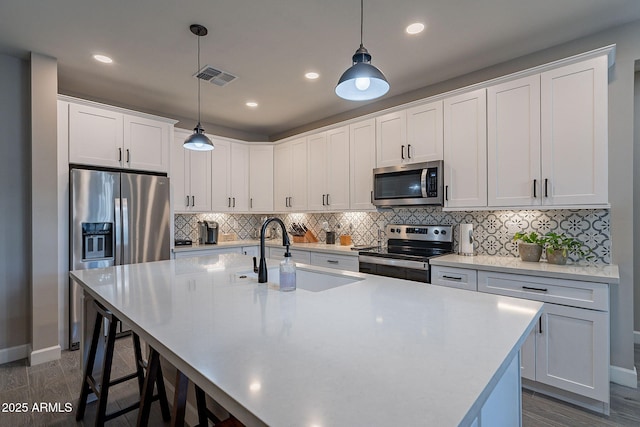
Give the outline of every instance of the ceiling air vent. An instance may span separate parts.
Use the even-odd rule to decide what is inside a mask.
[[[214,84],[220,86],[224,86],[236,79],[237,77],[227,72],[219,70],[210,66],[211,65],[206,65],[193,76],[200,79]]]

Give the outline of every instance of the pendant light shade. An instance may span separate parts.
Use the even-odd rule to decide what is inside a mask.
[[[197,76],[198,82],[198,123],[194,129],[194,133],[185,140],[183,144],[184,148],[196,151],[206,151],[213,150],[214,146],[212,142],[205,134],[200,122],[200,80]],[[209,33],[205,26],[195,24],[190,26],[190,31],[198,37],[198,51],[197,70],[200,71],[200,37],[205,36]]]
[[[363,0],[361,0],[361,39],[360,46],[352,57],[353,65],[343,73],[335,89],[336,94],[343,99],[358,101],[362,101],[374,99],[384,95],[388,92],[390,86],[382,72],[371,64],[371,56],[363,45],[362,41],[363,35]]]

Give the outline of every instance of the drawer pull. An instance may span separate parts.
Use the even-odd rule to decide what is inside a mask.
[[[522,289],[527,290],[542,292],[548,292],[548,290],[544,288],[539,288],[524,286],[522,286]]]
[[[453,280],[457,281],[461,281],[462,279],[462,277],[458,277],[443,275],[443,279]]]
[[[327,263],[334,264],[339,264],[339,261],[337,260],[327,260]]]

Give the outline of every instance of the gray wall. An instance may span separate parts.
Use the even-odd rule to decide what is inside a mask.
[[[30,341],[29,332],[30,328],[29,301],[31,223],[30,212],[30,180],[31,160],[30,155],[29,66],[28,62],[0,54],[0,237],[0,351],[15,347],[27,345]]]
[[[633,181],[640,184],[640,71],[635,72],[634,99],[634,152],[633,156],[634,162],[634,174]],[[640,331],[640,227],[634,227],[634,254],[639,254],[634,259],[634,275],[635,279],[638,283],[635,288],[634,299],[634,331]],[[634,224],[640,217],[640,185],[634,185],[633,210],[634,208]],[[636,64],[640,65],[640,60]]]

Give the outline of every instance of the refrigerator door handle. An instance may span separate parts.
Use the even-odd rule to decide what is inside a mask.
[[[121,198],[115,198],[114,202],[115,208],[114,216],[115,228],[114,233],[115,261],[115,265],[122,265],[122,255],[121,251],[122,247],[121,233],[122,227],[121,204]]]
[[[131,264],[131,257],[129,241],[129,223],[128,202],[128,198],[122,198],[122,253],[123,255],[122,260],[122,264]]]

